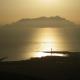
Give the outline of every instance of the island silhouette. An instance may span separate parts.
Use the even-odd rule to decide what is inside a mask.
[[[57,27],[62,28],[60,27],[66,28],[70,28],[79,27],[80,25],[79,24],[75,24],[75,23],[67,19],[63,18],[59,16],[54,16],[48,17],[42,16],[44,17],[32,18],[28,18],[22,19],[12,23],[13,24],[8,24],[3,26],[6,27],[15,27],[13,26],[17,27],[21,27],[32,28],[44,28],[49,27],[53,28]]]

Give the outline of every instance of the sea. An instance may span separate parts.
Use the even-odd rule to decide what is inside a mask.
[[[34,27],[36,28],[19,27],[8,27],[0,29],[0,58],[4,57],[8,57],[5,60],[13,61],[18,60],[25,60],[36,57],[40,58],[42,57],[49,56],[52,54],[48,53],[44,53],[47,51],[51,51],[51,49],[54,51],[80,51],[80,29],[76,28],[65,28],[53,27],[55,28],[47,27],[40,28]]]

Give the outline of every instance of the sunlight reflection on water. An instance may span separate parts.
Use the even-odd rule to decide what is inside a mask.
[[[30,54],[27,56],[32,57],[37,57],[50,56],[50,54],[44,53],[42,52],[45,51],[50,51],[52,47],[54,51],[59,50],[64,50],[67,48],[63,47],[64,45],[60,43],[63,43],[65,41],[62,39],[63,38],[58,35],[60,34],[58,30],[59,29],[45,28],[40,28],[42,29],[37,29],[37,30],[33,39],[33,42],[36,42],[36,44],[33,44],[31,45],[32,49],[31,47],[28,53]],[[67,56],[63,54],[59,54],[55,53],[57,54],[53,54],[53,56]]]

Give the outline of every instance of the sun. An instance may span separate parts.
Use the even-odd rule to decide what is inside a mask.
[[[57,0],[39,0],[43,3],[48,4],[54,4],[60,2]]]
[[[43,2],[48,3],[52,2],[52,0],[43,0]]]
[[[59,0],[38,0],[39,5],[43,6],[44,7],[49,7],[56,6],[57,8],[58,5],[63,4],[61,2],[63,1]]]
[[[48,5],[52,4],[53,0],[40,0],[41,3],[44,4]]]

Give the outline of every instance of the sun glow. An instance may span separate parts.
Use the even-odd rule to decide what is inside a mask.
[[[32,41],[33,41],[29,46],[28,50],[25,51],[25,53],[29,53],[30,54],[26,54],[25,58],[27,55],[28,58],[35,57],[39,57],[52,56],[56,56],[65,57],[69,55],[56,53],[50,54],[52,53],[46,53],[46,51],[49,51],[50,52],[52,48],[52,51],[61,51],[65,50],[66,46],[65,48],[63,44],[60,44],[63,42],[63,38],[59,36],[61,35],[58,34],[60,34],[59,30],[55,28],[54,29],[52,28],[39,28],[38,30],[38,27],[35,31],[35,34]]]
[[[49,5],[55,5],[60,3],[60,0],[40,0],[40,4],[41,3],[48,6]]]
[[[50,56],[56,56],[63,57],[67,57],[69,55],[65,54],[61,54],[57,53],[52,54],[48,53],[39,52],[37,55],[37,57],[41,57]]]
[[[39,33],[41,33],[36,36],[37,37],[37,41],[39,41],[40,45],[39,43],[39,47],[38,51],[40,52],[36,52],[35,57],[39,57],[50,56],[67,56],[63,54],[58,54],[56,53],[51,55],[50,53],[46,53],[43,51],[51,51],[51,49],[52,47],[55,52],[59,47],[60,50],[61,46],[60,48],[58,43],[57,45],[58,41],[59,39],[60,41],[60,38],[56,36],[59,35],[52,32],[54,31],[50,28],[51,29],[45,28],[47,29],[44,29],[39,32]],[[56,31],[55,29],[54,32]]]
[[[46,3],[50,3],[55,2],[55,3],[59,1],[60,0],[40,0],[41,2]]]
[[[46,3],[50,3],[54,0],[41,0],[42,2]]]

